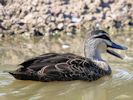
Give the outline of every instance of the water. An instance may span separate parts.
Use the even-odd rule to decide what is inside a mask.
[[[130,35],[126,34],[125,36],[120,35],[114,36],[115,40],[118,41],[124,45],[128,46],[128,51],[117,51],[121,54],[125,56],[125,58],[123,61],[111,56],[103,55],[109,62],[110,65],[113,71],[112,75],[104,77],[98,80],[93,82],[82,81],[78,81],[56,82],[45,82],[27,81],[17,80],[8,74],[3,72],[5,70],[13,70],[17,68],[16,65],[21,62],[31,57],[36,56],[43,53],[52,52],[72,52],[78,54],[83,55],[83,49],[81,49],[83,42],[83,38],[77,36],[77,37],[73,38],[67,37],[63,37],[60,39],[49,39],[51,38],[45,39],[47,38],[39,39],[33,39],[29,40],[29,39],[16,38],[14,39],[10,38],[4,40],[0,40],[0,57],[1,55],[0,64],[0,100],[133,100],[133,46],[133,42],[132,40],[133,38],[131,34]]]

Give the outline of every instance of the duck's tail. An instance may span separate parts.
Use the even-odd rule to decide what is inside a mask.
[[[37,75],[29,73],[24,72],[12,71],[3,71],[9,73],[11,75],[15,78],[19,80],[38,80]]]
[[[3,71],[9,73],[11,75],[15,78],[21,80],[26,80],[26,75],[25,74],[21,72],[11,71]]]

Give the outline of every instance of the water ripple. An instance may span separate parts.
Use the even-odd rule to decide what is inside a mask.
[[[114,80],[115,79],[126,80],[132,80],[133,78],[133,72],[131,72],[121,69],[114,69],[118,72],[114,74],[113,75]]]

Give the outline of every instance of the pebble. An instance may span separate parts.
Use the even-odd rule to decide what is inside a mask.
[[[59,30],[63,29],[64,25],[63,23],[59,23],[57,26],[57,27]]]
[[[128,24],[128,25],[133,27],[133,21],[130,21]]]

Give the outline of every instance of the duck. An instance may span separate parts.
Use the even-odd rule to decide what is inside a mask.
[[[110,66],[109,65],[106,60],[103,59],[101,54],[104,53],[108,53],[118,58],[122,59],[125,58],[121,55],[115,52],[113,49],[127,50],[127,47],[123,46],[112,41],[108,33],[103,30],[97,29],[99,30],[93,30],[89,32],[88,33],[85,39],[84,48],[84,55],[86,56],[81,56],[71,53],[49,53],[43,54],[39,56],[31,58],[25,61],[18,65],[20,67],[13,71],[8,71],[8,73],[12,75],[15,78],[19,80],[30,80],[46,82],[55,81],[67,81],[78,80],[93,81],[98,79],[104,76],[109,75],[107,76],[111,75],[112,71]]]

